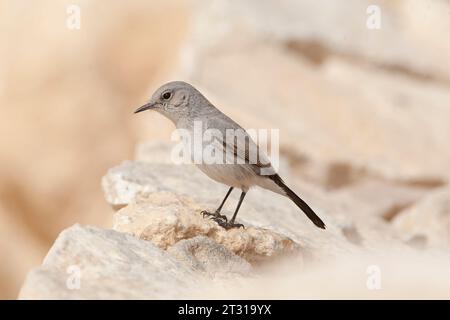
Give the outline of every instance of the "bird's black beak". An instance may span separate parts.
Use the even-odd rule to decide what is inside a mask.
[[[148,103],[140,107],[134,111],[135,114],[152,108],[155,106],[155,103],[151,102]]]

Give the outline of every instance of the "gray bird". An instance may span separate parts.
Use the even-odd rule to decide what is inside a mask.
[[[246,194],[251,187],[258,186],[269,190],[287,197],[295,203],[317,227],[325,229],[325,224],[306,203],[289,188],[275,171],[267,157],[261,152],[256,144],[250,137],[243,128],[219,110],[212,104],[196,89],[186,82],[174,81],[165,84],[155,91],[148,103],[135,110],[135,114],[147,110],[154,110],[160,113],[172,121],[178,129],[183,129],[194,135],[194,123],[201,123],[202,130],[214,130],[215,134],[211,140],[206,143],[209,147],[213,146],[215,151],[223,156],[224,161],[218,163],[194,162],[205,174],[214,180],[229,186],[229,190],[220,205],[214,213],[203,211],[203,216],[209,216],[221,226],[227,229],[244,226],[235,222],[237,214]],[[230,194],[234,188],[238,188],[242,191],[237,206],[231,219],[228,221],[226,216],[221,214],[222,208]],[[230,144],[230,139],[225,138],[230,130],[237,132]],[[190,144],[187,149],[192,150],[192,140],[184,143]],[[202,148],[206,147],[202,141]],[[193,152],[190,157],[194,157]]]

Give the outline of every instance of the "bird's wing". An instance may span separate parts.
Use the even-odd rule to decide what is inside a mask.
[[[276,174],[272,167],[269,159],[244,129],[231,119],[222,114],[220,117],[212,117],[208,119],[207,128],[219,130],[222,134],[218,137],[214,136],[223,147],[223,151],[227,153],[228,158],[231,153],[238,163],[243,163],[251,165],[252,169],[259,175],[262,173],[261,169],[265,170],[264,175]]]

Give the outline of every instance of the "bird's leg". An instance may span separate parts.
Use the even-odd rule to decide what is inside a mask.
[[[231,193],[233,189],[233,187],[230,187],[225,197],[220,205],[214,213],[211,213],[205,210],[201,212],[203,216],[203,217],[208,216],[212,218],[210,219],[222,219],[225,221],[227,221],[227,217],[225,215],[221,215],[220,213],[224,204]]]
[[[230,187],[230,188],[227,193],[222,202],[216,211],[216,213],[220,213],[224,204],[231,193],[233,189],[233,187]],[[225,218],[226,220],[226,217]]]
[[[212,219],[214,220],[221,226],[226,229],[237,228],[241,227],[245,228],[243,224],[234,223],[235,220],[238,212],[246,194],[247,193],[243,191],[241,194],[238,204],[234,213],[230,221],[223,221],[219,219]]]

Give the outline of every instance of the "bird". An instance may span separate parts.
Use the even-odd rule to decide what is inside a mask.
[[[210,178],[229,187],[228,191],[219,206],[214,212],[202,211],[203,217],[207,216],[223,228],[228,229],[244,227],[244,225],[236,222],[236,218],[242,203],[248,191],[253,187],[258,186],[286,197],[293,201],[318,228],[325,229],[326,225],[304,200],[288,187],[273,167],[267,157],[244,129],[237,123],[214,106],[202,93],[189,83],[182,81],[173,81],[164,84],[155,91],[147,102],[133,112],[138,113],[148,110],[153,110],[160,113],[174,123],[177,129],[186,131],[193,136],[196,123],[201,125],[201,131],[212,130],[216,133],[205,145],[202,141],[201,148],[213,147],[215,156],[225,161],[194,161],[195,165]],[[239,200],[231,219],[229,220],[221,212],[224,205],[234,188],[241,190]],[[193,139],[188,139],[184,142],[191,152],[190,156],[193,161],[197,154],[193,150]],[[230,131],[236,133],[230,140],[227,135]]]

